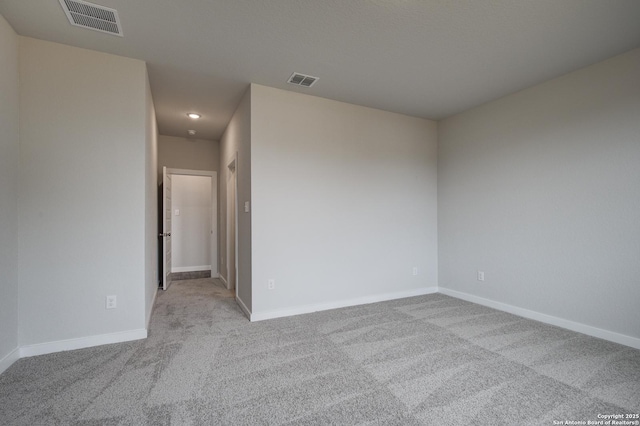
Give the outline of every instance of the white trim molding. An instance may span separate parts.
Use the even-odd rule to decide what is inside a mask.
[[[251,312],[240,298],[236,295],[236,301],[243,312],[247,317],[250,321],[253,321]]]
[[[346,307],[380,302],[405,298],[430,294],[437,293],[438,287],[425,287],[412,290],[374,295],[360,297],[356,298],[323,303],[300,306],[271,311],[255,312],[250,314],[250,321],[257,321],[303,314],[340,308]]]
[[[147,337],[147,329],[136,329],[127,331],[91,336],[80,338],[70,339],[43,343],[24,346],[20,347],[19,353],[21,358],[47,354],[64,351],[73,350],[109,344],[125,342],[135,340],[143,339]]]
[[[13,350],[0,360],[0,374],[1,374],[5,371],[14,363],[19,359],[20,359],[20,348],[16,348]]]
[[[211,265],[202,265],[200,266],[190,266],[178,267],[172,266],[171,268],[171,273],[189,272],[210,271],[211,269]]]
[[[155,309],[158,292],[159,288],[156,286],[154,293],[153,300],[152,302],[150,311],[146,319],[146,326],[147,330],[149,329],[152,316],[153,313]]]
[[[167,174],[187,175],[194,176],[208,176],[212,177],[217,175],[216,171],[199,170],[189,169],[167,168]]]
[[[211,213],[211,219],[212,223],[211,232],[211,259],[212,265],[208,265],[203,269],[191,269],[179,270],[181,269],[172,267],[170,272],[189,272],[203,270],[211,270],[212,277],[219,273],[217,259],[218,261],[218,246],[219,242],[218,229],[218,217],[217,217],[219,205],[218,192],[218,172],[210,170],[198,170],[188,169],[170,168],[166,167],[166,173],[170,175],[200,176],[211,177],[211,199],[213,206]]]
[[[219,273],[217,278],[219,278],[224,284],[226,288],[227,286],[227,281],[225,277],[221,274],[220,275]]]
[[[442,294],[499,310],[523,317],[570,330],[635,348],[640,350],[640,339],[633,337],[583,324],[530,310],[480,297],[466,293],[441,287],[437,289]]]

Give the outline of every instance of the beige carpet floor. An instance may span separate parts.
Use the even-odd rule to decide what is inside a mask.
[[[148,339],[22,359],[0,376],[0,425],[426,425],[551,425],[555,422],[601,420],[598,416],[640,413],[640,351],[437,294],[252,323],[245,318],[231,296],[216,279],[176,281],[168,291],[159,293]]]

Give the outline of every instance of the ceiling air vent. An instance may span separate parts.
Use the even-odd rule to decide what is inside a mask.
[[[315,77],[294,72],[289,78],[288,83],[304,87],[312,87],[316,83],[319,78]]]
[[[121,24],[116,10],[108,8],[81,0],[59,0],[60,3],[69,21],[72,25],[81,27],[114,35],[123,36]]]

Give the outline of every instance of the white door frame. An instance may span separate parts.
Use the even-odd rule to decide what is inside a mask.
[[[230,195],[228,189],[226,196],[226,208],[227,212],[226,229],[226,235],[227,275],[227,289],[235,289],[236,300],[239,294],[238,287],[238,202],[237,180],[238,162],[238,155],[236,151],[227,162],[227,168],[226,172],[229,173],[228,178],[233,179],[232,186],[234,191],[233,196],[233,203],[234,229],[231,231],[231,222],[229,218],[230,205],[229,201]],[[230,244],[229,242],[232,237],[234,240],[234,265],[229,265],[229,260],[231,257]],[[234,282],[231,282],[230,277],[229,278],[231,268],[234,268]]]
[[[213,171],[192,170],[188,169],[167,168],[167,174],[176,175],[199,176],[206,176],[211,177],[211,203],[212,201],[211,218],[210,246],[211,278],[219,278],[218,261],[218,233],[217,210],[218,203],[217,196],[217,172]]]

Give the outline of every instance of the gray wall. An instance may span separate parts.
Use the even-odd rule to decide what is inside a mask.
[[[219,247],[218,256],[221,260],[219,271],[222,276],[228,277],[227,265],[228,261],[227,254],[226,222],[227,218],[227,183],[229,176],[228,165],[237,154],[237,183],[238,221],[237,225],[238,233],[238,286],[237,297],[245,306],[248,310],[252,310],[251,259],[251,213],[245,213],[243,207],[245,202],[251,202],[251,88],[249,88],[243,97],[223,135],[220,143],[219,190]]]
[[[633,337],[640,337],[640,142],[640,48],[468,111],[439,123],[438,194],[440,287],[449,289]],[[486,281],[480,284],[475,277],[478,269],[486,272]]]
[[[145,221],[149,213],[150,191],[145,162],[149,144],[147,136],[149,107],[146,95],[146,68],[144,62],[20,36],[20,197],[19,254],[20,346],[128,331],[145,332],[145,283],[149,285],[149,253],[145,253],[149,242]],[[118,296],[118,309],[105,310],[106,295]]]
[[[219,148],[219,141],[214,141],[197,139],[183,138],[163,135],[159,135],[158,142],[158,171],[160,176],[162,173],[162,167],[197,170],[218,171],[220,163]]]
[[[436,288],[438,280],[437,261],[437,152],[436,122],[431,121],[252,84],[251,101],[251,173],[253,198],[252,225],[253,314],[275,317],[301,307],[336,304],[373,297],[401,297]],[[275,290],[267,290],[268,279],[275,279]],[[413,276],[413,266],[418,268],[418,275]]]
[[[16,33],[0,14],[0,130],[0,189],[0,373],[7,365],[1,361],[18,347],[18,201],[19,125],[18,39]]]

